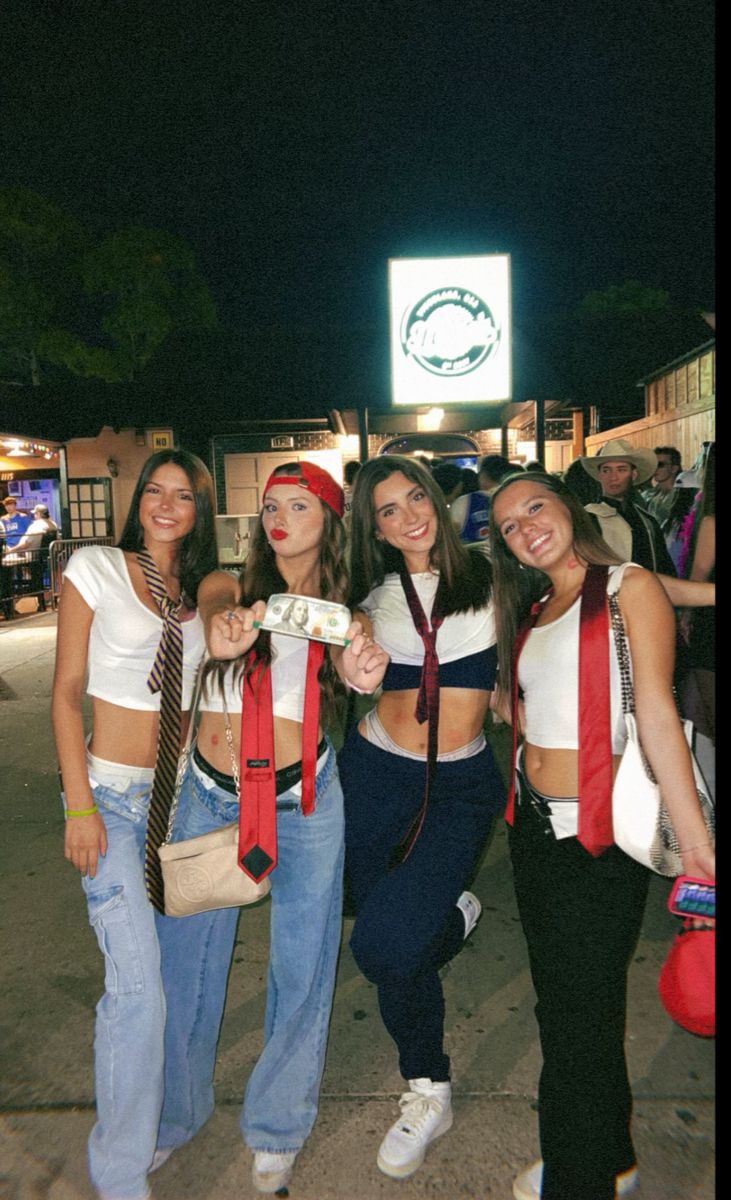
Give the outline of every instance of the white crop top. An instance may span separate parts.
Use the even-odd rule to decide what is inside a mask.
[[[525,717],[525,739],[533,745],[545,748],[579,750],[578,716],[579,712],[579,652],[580,596],[574,603],[561,617],[547,625],[534,627],[529,634],[520,656],[518,667],[519,684],[524,693]],[[612,751],[615,756],[622,753],[626,741],[625,724],[622,711],[620,678],[613,633],[610,622],[609,639],[610,690]],[[618,566],[610,566],[607,591],[610,596],[619,590],[625,569],[636,564],[625,563]]]
[[[399,575],[391,572],[385,578],[383,583],[372,590],[363,602],[358,605],[372,620],[375,640],[390,655],[393,662],[421,667],[424,659],[424,644],[413,623]],[[436,647],[440,663],[446,663],[469,656],[495,645],[496,637],[493,605],[490,601],[484,608],[449,615],[437,632]],[[430,620],[439,580],[439,573],[431,572],[411,575],[412,581],[426,616]]]
[[[149,692],[147,681],[158,647],[162,631],[162,618],[148,609],[136,595],[130,579],[124,552],[120,548],[99,545],[79,548],[71,556],[65,571],[65,578],[71,581],[94,614],[91,626],[88,651],[88,694],[125,708],[157,712],[160,707],[160,693]],[[197,612],[190,619],[182,621],[184,655],[183,670],[183,709],[189,708],[197,668],[205,649],[203,624]]]
[[[302,723],[304,711],[304,694],[309,643],[307,639],[285,634],[271,633],[271,643],[273,654],[271,668],[273,711],[274,716]],[[225,672],[223,686],[228,713],[242,713],[243,670],[230,669]],[[223,712],[223,707],[220,687],[215,680],[210,682],[200,698],[200,711]]]

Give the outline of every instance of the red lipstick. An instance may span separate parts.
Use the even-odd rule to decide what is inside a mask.
[[[270,538],[273,540],[284,540],[288,535],[284,530],[278,529],[273,529],[270,534]]]

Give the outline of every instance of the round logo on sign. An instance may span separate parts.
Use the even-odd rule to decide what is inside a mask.
[[[404,354],[426,370],[438,376],[456,376],[468,374],[476,369],[497,351],[500,340],[500,330],[487,303],[468,289],[449,287],[430,292],[405,311],[400,327],[400,339]]]

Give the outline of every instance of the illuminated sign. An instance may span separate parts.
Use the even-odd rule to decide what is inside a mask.
[[[173,434],[172,430],[149,430],[148,435],[152,449],[156,452],[162,450],[173,448]]]
[[[496,402],[511,400],[510,256],[506,255],[487,255],[455,258],[389,259],[390,336],[392,376],[392,400],[395,405],[431,405]]]

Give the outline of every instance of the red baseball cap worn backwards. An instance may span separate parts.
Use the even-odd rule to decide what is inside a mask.
[[[268,479],[264,489],[264,496],[272,486],[287,485],[295,485],[303,488],[325,503],[335,512],[338,517],[342,518],[344,510],[344,496],[343,489],[327,471],[313,463],[301,461],[297,464],[301,475],[278,475],[274,473]]]

